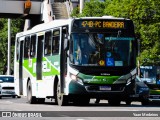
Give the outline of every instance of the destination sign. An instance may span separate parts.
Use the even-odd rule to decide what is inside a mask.
[[[125,23],[122,21],[114,21],[100,20],[83,20],[85,21],[80,20],[82,21],[78,20],[80,21],[75,21],[74,26],[74,27],[78,28],[76,27],[81,28],[108,28],[117,29],[121,29],[125,28]]]

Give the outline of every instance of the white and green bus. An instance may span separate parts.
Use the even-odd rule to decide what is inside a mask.
[[[134,81],[136,73],[136,40],[135,38],[133,21],[128,19],[111,17],[103,16],[105,17],[92,17],[76,18],[60,20],[56,20],[38,25],[27,31],[21,32],[16,34],[14,71],[16,86],[16,94],[27,96],[28,102],[32,104],[35,103],[43,103],[46,98],[53,98],[58,105],[65,105],[69,103],[88,104],[91,98],[107,99],[111,105],[120,104],[120,101],[125,100],[134,92]]]

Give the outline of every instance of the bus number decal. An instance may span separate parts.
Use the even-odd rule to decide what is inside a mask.
[[[49,68],[48,63],[47,61],[43,61],[42,66],[42,72],[51,72],[51,64]],[[36,73],[36,63],[34,63],[33,66],[33,73]]]

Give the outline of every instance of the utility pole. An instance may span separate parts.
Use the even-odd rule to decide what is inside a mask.
[[[84,0],[80,0],[80,14],[81,14],[84,7]]]
[[[139,36],[137,40],[138,44],[137,42],[138,46],[138,56],[140,56],[140,40]],[[140,61],[138,59],[138,75],[140,78]]]
[[[10,49],[11,45],[11,19],[9,17],[8,22],[8,62],[7,71],[7,75],[10,75],[10,70],[11,56],[11,47]]]

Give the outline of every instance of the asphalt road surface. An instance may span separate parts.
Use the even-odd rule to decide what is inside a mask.
[[[52,102],[51,99],[46,99],[45,103],[43,104],[28,104],[25,97],[17,98],[6,97],[1,99],[0,100],[0,114],[1,118],[0,119],[8,120],[12,119],[16,120],[20,119],[27,120],[74,120],[105,120],[109,119],[114,120],[137,120],[138,117],[138,120],[159,120],[160,118],[160,102],[150,102],[150,104],[146,106],[142,106],[140,102],[132,102],[132,104],[128,106],[123,102],[122,101],[120,106],[110,106],[107,101],[108,100],[101,100],[99,104],[95,104],[93,99],[90,100],[90,104],[87,106],[76,106],[72,104],[70,104],[67,106],[61,106],[55,105],[54,100]]]

